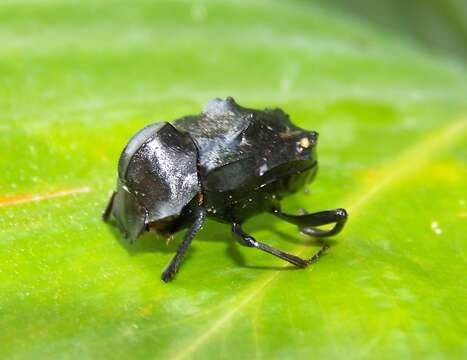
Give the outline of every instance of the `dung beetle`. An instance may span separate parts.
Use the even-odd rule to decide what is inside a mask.
[[[242,229],[242,225],[248,218],[263,212],[269,212],[290,223],[297,225],[303,233],[316,237],[336,235],[343,227],[347,219],[347,214],[344,208],[307,214],[291,215],[282,212],[279,204],[282,198],[302,188],[315,177],[318,168],[316,154],[317,132],[304,130],[292,124],[288,115],[280,109],[255,110],[239,106],[230,96],[223,100],[217,98],[209,101],[202,112],[198,115],[184,117],[170,123],[162,122],[146,126],[133,136],[124,149],[119,160],[117,184],[102,218],[107,221],[113,214],[118,227],[131,242],[146,231],[154,231],[167,237],[185,228],[189,228],[174,257],[162,274],[162,280],[166,282],[173,278],[187,249],[207,217],[230,224],[234,233],[242,245],[259,249],[278,257],[298,267],[305,267],[317,259],[327,249],[325,245],[312,257],[304,259],[277,249],[256,240]],[[335,224],[331,229],[325,230],[316,227],[328,224]]]

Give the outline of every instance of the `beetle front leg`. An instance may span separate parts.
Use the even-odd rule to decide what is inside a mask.
[[[165,282],[172,280],[174,276],[177,272],[179,268],[180,263],[182,259],[193,239],[197,233],[201,228],[205,220],[206,216],[206,210],[202,207],[198,207],[195,211],[195,219],[192,225],[186,233],[182,242],[177,250],[176,254],[162,274],[161,279]]]
[[[316,237],[324,237],[336,235],[343,229],[348,217],[346,210],[341,208],[333,210],[323,211],[309,214],[297,215],[292,215],[281,212],[280,208],[275,208],[271,211],[274,215],[288,222],[299,226],[300,230],[304,233]],[[316,226],[331,224],[331,223],[335,223],[334,227],[329,230],[324,230],[316,228]]]
[[[328,246],[324,245],[318,252],[308,259],[303,259],[294,255],[290,254],[274,248],[264,243],[260,242],[256,240],[250,235],[244,232],[239,223],[232,223],[232,229],[233,233],[238,236],[241,240],[242,245],[250,247],[254,247],[261,250],[280,258],[298,267],[303,268],[315,261],[327,250]]]

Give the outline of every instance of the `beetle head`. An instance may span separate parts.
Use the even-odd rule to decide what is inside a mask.
[[[313,131],[308,131],[298,127],[291,123],[288,115],[280,109],[267,109],[263,111],[254,111],[249,125],[244,134],[247,146],[254,147],[253,153],[255,153],[257,174],[255,174],[260,176],[263,183],[268,183],[272,181],[279,180],[284,183],[284,190],[292,192],[303,186],[305,182],[312,180],[317,168],[316,146],[318,138],[318,133]]]
[[[285,176],[283,180],[284,186],[284,190],[288,192],[295,192],[304,187],[308,183],[312,181],[316,176],[318,167],[316,147],[318,138],[318,133],[314,131],[305,131],[303,130],[294,137],[294,144],[295,149],[290,149],[291,153],[295,150],[295,159],[291,160],[290,166],[291,170],[288,176]]]

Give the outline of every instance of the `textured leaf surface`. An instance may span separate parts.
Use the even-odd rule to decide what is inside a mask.
[[[0,356],[6,358],[153,358],[157,359],[256,358],[338,358],[467,357],[466,330],[466,175],[467,77],[464,63],[432,53],[416,43],[356,22],[340,13],[306,3],[209,1],[193,4],[187,1],[134,2],[130,5],[114,1],[104,2],[13,1],[0,4]],[[240,104],[253,107],[281,106],[298,125],[319,131],[320,174],[309,190],[285,201],[289,212],[305,206],[310,211],[346,206],[350,213],[348,227],[330,243],[331,251],[310,269],[295,271],[273,257],[235,245],[228,226],[209,221],[194,243],[175,282],[165,285],[158,276],[174,253],[181,235],[168,245],[150,233],[133,245],[126,244],[114,227],[102,223],[99,216],[115,183],[117,157],[129,137],[144,124],[198,112],[209,98],[233,95]],[[265,215],[251,220],[245,227],[257,238],[290,252],[310,256],[320,244],[298,233],[296,228]]]

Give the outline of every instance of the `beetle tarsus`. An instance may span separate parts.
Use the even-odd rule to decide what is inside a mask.
[[[109,200],[105,210],[102,215],[102,219],[107,222],[109,219],[112,211],[114,200],[116,193],[114,190]]]
[[[325,244],[319,249],[317,253],[316,253],[311,257],[308,259],[307,260],[308,265],[316,261],[329,249],[329,245]]]
[[[295,215],[286,214],[281,212],[280,208],[275,208],[272,212],[274,215],[288,222],[299,226],[301,232],[314,237],[326,237],[338,234],[342,229],[347,221],[348,215],[345,209],[340,208],[338,209],[323,211],[309,214]],[[318,226],[325,225],[335,223],[334,227],[329,230],[323,230],[315,227]]]
[[[195,220],[191,227],[186,233],[184,238],[178,249],[176,254],[162,274],[161,279],[165,282],[172,280],[179,268],[182,259],[193,239],[201,228],[205,220],[206,216],[206,210],[202,207],[198,207],[195,211]]]
[[[314,262],[328,249],[328,245],[324,245],[318,252],[308,259],[303,259],[297,256],[287,253],[263,243],[256,240],[250,235],[244,232],[240,224],[234,222],[232,225],[232,229],[233,233],[239,237],[242,245],[250,247],[254,247],[261,250],[280,258],[298,267],[303,268]]]

